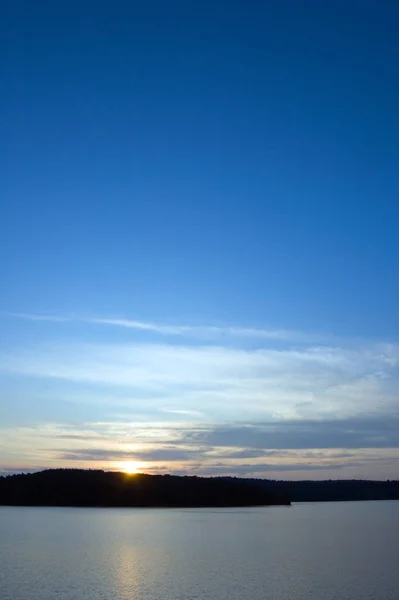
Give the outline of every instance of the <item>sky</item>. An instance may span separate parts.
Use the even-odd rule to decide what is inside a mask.
[[[278,479],[399,478],[399,69],[399,4],[390,1],[244,0],[56,1],[7,0],[0,5],[1,94],[0,99],[0,474],[56,467],[96,468],[179,474],[252,476]]]

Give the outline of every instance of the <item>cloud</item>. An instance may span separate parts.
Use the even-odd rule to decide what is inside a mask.
[[[176,325],[157,323],[123,318],[101,317],[78,317],[74,315],[63,315],[45,314],[41,315],[25,313],[6,313],[6,316],[21,319],[33,321],[46,321],[56,323],[78,322],[82,324],[90,324],[108,326],[158,334],[165,336],[170,336],[185,337],[206,340],[211,340],[227,338],[240,338],[281,341],[293,340],[305,342],[309,341],[309,337],[303,333],[279,329],[249,328],[243,327],[221,326],[214,326]]]
[[[303,471],[316,471],[320,472],[364,465],[371,461],[387,462],[386,457],[372,458],[365,458],[358,454],[349,452],[321,453],[299,453],[287,451],[277,451],[245,450],[230,453],[220,448],[218,453],[206,448],[187,449],[169,448],[164,448],[141,451],[106,450],[99,448],[83,448],[62,452],[57,456],[58,460],[86,464],[91,462],[107,464],[112,469],[116,468],[123,469],[123,462],[139,461],[142,470],[155,473],[165,469],[166,465],[171,473],[179,474],[216,475],[232,474],[246,476],[260,476],[264,474]],[[244,462],[237,462],[236,458],[249,459]]]
[[[0,398],[3,418],[0,451],[16,464],[83,464],[104,466],[113,461],[135,460],[162,468],[211,470],[215,473],[251,469],[305,469],[305,464],[322,468],[347,462],[359,466],[362,459],[350,453],[360,448],[373,450],[374,454],[389,448],[398,448],[399,348],[398,344],[358,342],[327,344],[316,337],[284,331],[235,327],[176,326],[121,319],[78,318],[74,316],[40,315],[14,315],[20,318],[66,324],[67,333],[65,341],[51,333],[51,339],[28,336],[24,344],[1,348],[0,371],[3,383]],[[132,341],[104,342],[102,336],[112,326],[121,340],[127,340],[123,330],[156,334],[161,338],[134,336]],[[73,327],[72,338],[68,323],[96,326],[94,342],[84,342],[86,327]],[[36,422],[36,430],[15,427]],[[21,408],[22,417],[17,416],[16,405]],[[18,380],[18,393],[13,385]],[[318,458],[316,450],[325,454]],[[330,452],[330,460],[322,458]]]
[[[207,449],[200,450],[196,449],[184,449],[176,448],[156,448],[144,451],[136,450],[113,450],[97,448],[79,448],[72,451],[64,451],[57,457],[62,460],[73,461],[143,461],[156,462],[160,461],[165,462],[185,461],[203,458]]]
[[[201,476],[212,476],[235,475],[245,477],[260,477],[271,474],[302,471],[309,472],[319,471],[320,472],[346,468],[348,467],[348,463],[337,463],[329,465],[294,464],[233,464],[235,465],[221,463],[217,464],[212,464],[208,466],[200,465],[195,470],[195,474]]]
[[[204,339],[216,339],[226,337],[250,338],[268,340],[302,340],[309,339],[303,334],[285,330],[272,330],[251,328],[235,327],[207,326],[175,326],[136,321],[127,319],[97,318],[91,318],[90,322],[104,325],[108,325],[155,332],[165,335],[183,336]]]
[[[235,447],[251,449],[310,449],[359,448],[399,448],[399,415],[388,415],[363,417],[359,416],[348,419],[320,420],[291,420],[235,426],[219,426],[188,431],[182,438],[183,443],[191,443],[214,447]]]
[[[0,370],[7,373],[74,382],[90,386],[90,394],[109,392],[109,405],[114,404],[112,391],[123,388],[130,392],[123,403],[139,412],[155,414],[169,412],[170,416],[191,415],[192,419],[224,421],[228,420],[299,419],[334,416],[347,417],[360,413],[379,412],[394,410],[397,405],[397,346],[383,347],[379,346],[351,349],[328,347],[290,348],[280,349],[272,348],[250,349],[225,347],[218,345],[200,345],[194,346],[141,343],[93,344],[65,342],[39,345],[4,353],[0,358]]]
[[[10,312],[12,313],[3,313],[2,316],[5,317],[9,317],[19,319],[34,321],[52,322],[56,323],[65,322],[70,322],[75,320],[75,317],[73,316],[49,314],[43,315],[23,313],[16,313]]]
[[[180,452],[212,455],[230,459],[247,459],[295,456],[314,459],[321,457],[353,457],[359,449],[377,449],[382,452],[391,449],[399,448],[399,415],[377,415],[367,417],[358,416],[349,419],[319,420],[286,420],[269,422],[215,425],[202,425],[186,423],[171,426],[159,424],[148,424],[144,429],[135,424],[124,423],[101,425],[99,430],[107,433],[100,436],[91,433],[88,424],[86,434],[63,435],[63,428],[48,429],[50,437],[54,439],[67,439],[86,440],[89,444],[107,441],[111,444],[128,444],[130,449],[121,452],[133,452],[143,460],[167,460],[173,455],[177,461],[181,459]],[[96,431],[98,424],[93,424],[93,430]]]
[[[141,470],[152,473],[167,472],[182,474],[266,476],[277,478],[306,478],[309,471],[312,477],[323,478],[330,471],[336,478],[341,471],[344,477],[352,477],[360,473],[366,478],[395,478],[399,456],[396,432],[399,424],[397,420],[388,425],[381,416],[374,419],[343,421],[335,423],[305,423],[306,428],[315,427],[315,435],[308,437],[307,447],[318,440],[327,430],[347,430],[348,435],[355,428],[355,439],[351,443],[365,443],[365,437],[356,437],[361,432],[383,435],[387,430],[396,437],[386,438],[385,443],[396,444],[396,448],[386,445],[357,448],[302,448],[302,442],[296,438],[297,423],[280,423],[278,428],[283,430],[283,435],[272,439],[273,443],[285,445],[288,434],[292,448],[267,448],[270,423],[246,424],[239,426],[196,426],[182,423],[178,425],[146,423],[140,430],[140,425],[123,422],[113,423],[57,424],[31,428],[16,428],[4,430],[0,444],[0,454],[4,458],[0,470],[38,470],[35,465],[40,464],[45,468],[57,466],[123,469],[123,462],[138,462]],[[341,438],[332,438],[340,444]],[[239,446],[245,442],[250,446]]]

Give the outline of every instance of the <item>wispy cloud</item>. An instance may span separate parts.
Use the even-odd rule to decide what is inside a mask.
[[[193,337],[201,339],[212,339],[226,337],[251,338],[269,340],[304,340],[309,338],[302,333],[284,330],[262,329],[239,327],[205,326],[198,326],[168,325],[143,322],[125,319],[99,318],[93,318],[89,321],[94,323],[155,332],[160,334],[167,335]]]
[[[182,438],[182,443],[187,444],[190,440],[193,444],[208,447],[236,447],[262,451],[269,449],[329,449],[344,448],[348,449],[365,448],[399,448],[399,412],[395,414],[370,415],[365,417],[359,415],[352,418],[285,420],[262,423],[250,423],[239,425],[205,427],[188,431]]]
[[[14,318],[60,323],[59,333],[50,339],[36,333],[36,340],[0,350],[0,371],[8,382],[16,381],[27,394],[21,406],[30,401],[38,407],[37,431],[15,430],[16,410],[11,416],[8,430],[2,416],[0,450],[15,465],[17,455],[27,467],[32,459],[36,464],[83,463],[115,467],[113,461],[142,460],[153,469],[164,470],[171,464],[174,469],[208,473],[239,472],[251,473],[282,469],[305,469],[304,464],[329,468],[329,462],[312,455],[307,458],[281,454],[287,452],[341,451],[331,462],[338,469],[338,462],[360,466],[359,457],[342,455],[343,449],[370,448],[375,452],[398,447],[399,348],[397,344],[356,342],[344,343],[320,341],[316,337],[275,330],[220,327],[174,326],[122,319],[78,318],[74,316],[17,314]],[[114,327],[116,331],[129,330],[155,333],[162,337],[129,336],[130,341],[108,341],[106,327]],[[81,420],[57,430],[45,428],[44,411],[52,418],[57,415],[57,405],[64,417]],[[95,342],[84,342],[86,327],[67,327],[79,323],[96,326]],[[0,397],[0,408],[6,418],[12,409],[4,385]],[[388,458],[384,458],[386,473],[392,471]],[[112,340],[126,340],[126,335],[113,335]],[[34,405],[23,413],[36,414]],[[99,422],[84,422],[88,415]],[[73,401],[76,409],[69,409]],[[22,419],[19,424],[30,422]]]
[[[244,424],[237,426],[198,426],[188,423],[175,426],[148,423],[140,430],[141,424],[115,423],[87,423],[83,425],[56,424],[45,427],[17,428],[4,432],[0,445],[0,456],[7,457],[1,447],[8,448],[8,457],[12,458],[16,450],[19,458],[15,470],[34,469],[34,465],[40,464],[44,467],[61,465],[113,469],[122,469],[125,462],[137,462],[140,469],[149,472],[162,472],[208,474],[239,474],[251,476],[296,477],[322,477],[329,471],[333,477],[341,476],[348,477],[360,472],[367,477],[395,477],[397,462],[399,458],[398,422],[381,416],[362,420],[310,421],[306,423]],[[341,431],[350,444],[369,443],[370,434],[384,437],[384,445],[371,447],[329,448],[308,448],[327,436],[327,445],[331,440],[342,443]],[[272,445],[286,445],[289,436],[291,448],[268,448]],[[123,440],[123,434],[130,426],[133,433]],[[303,447],[303,429],[307,432],[308,443]],[[0,468],[9,466],[4,461]],[[36,451],[32,457],[32,447]]]
[[[56,322],[54,323],[61,322],[70,322],[76,319],[72,316],[49,314],[44,314],[44,315],[24,313],[16,313],[10,312],[12,313],[2,313],[1,316],[27,320],[32,321],[41,321]]]
[[[56,323],[74,322],[115,327],[159,334],[165,336],[189,337],[198,339],[209,340],[224,338],[241,338],[265,340],[285,341],[294,340],[304,342],[309,341],[309,336],[304,333],[280,329],[248,328],[244,327],[216,326],[175,325],[143,321],[123,318],[100,317],[79,317],[75,315],[38,314],[20,313],[6,313],[6,316],[14,318],[23,319],[33,321],[46,321]]]
[[[255,350],[208,345],[194,346],[151,344],[113,344],[57,343],[10,351],[0,356],[0,370],[16,374],[71,381],[110,389],[124,387],[131,391],[131,405],[147,410],[197,412],[199,407],[205,419],[246,418],[251,414],[256,418],[305,418],[337,414],[344,416],[395,406],[397,401],[396,368],[396,348],[360,348],[354,351],[337,348],[307,348],[300,350],[259,349]]]

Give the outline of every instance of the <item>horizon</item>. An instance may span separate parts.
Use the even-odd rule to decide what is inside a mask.
[[[67,2],[35,4],[25,1],[0,6],[0,49],[6,58],[0,107],[6,143],[1,145],[3,216],[0,226],[0,331],[0,473],[53,468],[141,469],[149,474],[250,477],[290,481],[335,479],[398,480],[399,469],[399,281],[398,277],[399,231],[399,76],[397,71],[399,6],[345,3],[324,6],[314,0],[246,4],[241,1],[185,4],[177,0],[150,3]]]
[[[378,479],[374,480],[370,479],[318,479],[320,480],[308,479],[291,480],[283,479],[273,479],[262,477],[258,478],[247,476],[213,475],[199,475],[187,473],[183,474],[163,473],[149,473],[138,471],[132,472],[128,470],[114,470],[74,467],[51,467],[35,471],[3,472],[0,471],[0,477],[6,477],[16,475],[30,475],[48,471],[78,471],[91,472],[114,473],[125,476],[127,479],[142,475],[146,476],[175,477],[191,477],[207,479],[230,479],[257,480],[268,481],[278,483],[324,483],[329,482],[334,483],[347,482],[370,483],[397,483],[399,480],[390,479],[384,480]]]

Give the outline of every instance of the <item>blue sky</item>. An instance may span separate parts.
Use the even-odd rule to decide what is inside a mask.
[[[3,60],[0,111],[2,121],[0,273],[0,471],[57,466],[121,468],[127,460],[150,472],[160,471],[256,475],[285,478],[396,477],[399,454],[398,422],[399,300],[398,260],[399,192],[399,72],[399,7],[390,2],[183,2],[4,2],[0,9],[0,52]]]

